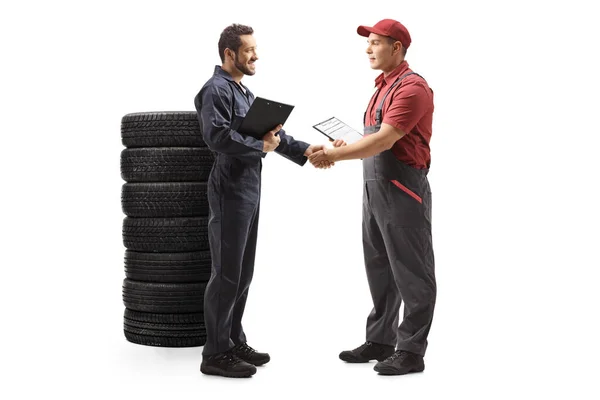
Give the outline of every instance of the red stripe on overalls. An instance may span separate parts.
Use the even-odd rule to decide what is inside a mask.
[[[419,196],[409,189],[396,180],[392,180],[391,182],[406,193],[416,200],[420,203],[422,204],[422,200]]]

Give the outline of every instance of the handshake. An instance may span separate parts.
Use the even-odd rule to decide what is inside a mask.
[[[315,168],[326,169],[334,165],[334,161],[332,156],[324,144],[319,145],[310,145],[304,154]],[[267,133],[263,137],[263,152],[270,152],[275,150],[279,146],[281,138],[277,134],[281,129],[283,125],[279,125]],[[340,139],[333,141],[333,147],[341,147],[347,145],[344,141]]]
[[[315,168],[324,169],[331,168],[334,164],[334,160],[332,155],[325,145],[310,145],[306,151],[304,155],[308,157],[310,162]],[[333,147],[341,147],[347,145],[342,139],[338,139],[333,142]]]

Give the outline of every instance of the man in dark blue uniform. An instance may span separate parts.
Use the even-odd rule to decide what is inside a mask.
[[[255,366],[266,364],[271,359],[267,353],[259,353],[246,344],[246,337],[241,322],[251,281],[253,275],[260,203],[262,158],[269,152],[274,151],[301,166],[305,164],[309,155],[322,149],[323,145],[312,145],[295,139],[284,132],[279,126],[266,133],[261,140],[241,134],[236,131],[254,100],[254,94],[240,82],[244,75],[255,75],[256,44],[251,27],[235,24],[228,27],[222,32],[219,42],[219,52],[223,66],[216,66],[214,74],[205,84],[195,98],[195,104],[204,140],[216,156],[208,184],[208,194],[210,210],[209,227],[209,237],[212,260],[212,273],[205,292],[204,316],[207,333],[207,341],[204,347],[201,371],[206,374],[234,377],[248,377],[256,372]]]

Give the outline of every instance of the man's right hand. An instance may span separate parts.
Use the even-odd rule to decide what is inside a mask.
[[[275,135],[281,130],[282,126],[281,124],[275,128],[264,135],[262,140],[264,141],[263,148],[263,152],[270,152],[275,150],[279,146],[280,142],[280,137]]]
[[[312,152],[309,156],[309,160],[316,168],[323,169],[329,168],[334,165],[334,162],[328,159],[329,151],[324,145],[320,145],[318,149]],[[330,140],[335,148],[342,147],[348,145],[342,139],[338,139],[334,141]]]

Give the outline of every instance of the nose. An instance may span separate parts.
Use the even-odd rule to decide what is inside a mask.
[[[367,54],[371,54],[372,52],[371,46],[370,43],[366,49],[366,52]]]

